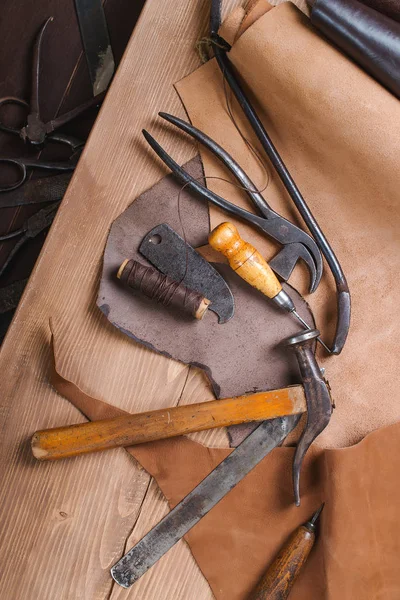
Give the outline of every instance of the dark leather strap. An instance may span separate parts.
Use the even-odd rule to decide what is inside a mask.
[[[347,54],[364,69],[398,98],[400,98],[400,24],[384,15],[356,0],[316,0],[311,11],[311,21],[323,34]]]

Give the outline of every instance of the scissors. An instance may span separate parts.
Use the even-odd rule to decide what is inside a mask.
[[[82,146],[74,152],[68,160],[60,161],[51,161],[41,160],[37,158],[26,158],[22,157],[16,158],[0,157],[0,165],[8,165],[19,173],[19,176],[17,180],[11,183],[5,184],[0,184],[0,193],[14,190],[24,184],[28,176],[28,169],[61,172],[73,172],[81,154]]]
[[[30,239],[34,238],[51,225],[55,217],[56,213],[61,201],[57,201],[40,210],[26,220],[21,227],[16,230],[0,236],[0,242],[19,237],[19,239],[10,252],[5,262],[0,268],[0,277],[1,277],[22,246]]]
[[[74,109],[47,122],[43,121],[40,114],[39,91],[39,80],[41,57],[41,50],[44,33],[48,25],[54,19],[50,16],[41,27],[37,35],[34,46],[32,66],[32,80],[30,104],[21,98],[10,96],[0,98],[0,109],[6,105],[14,105],[23,108],[27,113],[25,124],[20,127],[13,127],[0,122],[0,131],[12,134],[18,136],[25,142],[37,147],[41,147],[48,141],[69,145],[73,152],[78,148],[83,145],[83,142],[72,136],[60,133],[55,133],[57,129],[74,119],[82,113],[90,108],[100,104],[105,96],[105,91],[92,98]]]

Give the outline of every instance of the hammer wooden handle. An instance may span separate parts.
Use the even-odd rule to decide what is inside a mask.
[[[215,228],[209,235],[209,243],[213,249],[217,250],[227,257],[231,268],[242,278],[248,283],[263,293],[269,298],[273,298],[282,290],[282,286],[274,273],[268,264],[255,247],[242,239],[236,227],[231,223],[225,222]]]
[[[39,460],[52,460],[122,446],[127,446],[167,438],[198,431],[247,422],[264,420],[282,416],[305,412],[306,406],[304,391],[302,386],[293,386],[287,388],[230,398],[130,415],[123,415],[116,418],[39,431],[34,434],[31,442],[33,455]]]

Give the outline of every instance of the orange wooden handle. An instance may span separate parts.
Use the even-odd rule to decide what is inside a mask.
[[[247,422],[263,420],[307,411],[303,386],[293,386],[287,388],[231,398],[130,415],[124,415],[110,419],[39,431],[34,434],[31,441],[33,455],[39,460],[52,460],[122,446],[128,446],[198,431]]]
[[[274,298],[282,289],[280,282],[268,264],[258,251],[250,244],[242,239],[236,227],[232,223],[226,222],[216,227],[209,235],[209,243],[211,247],[220,252],[226,256],[232,269],[247,282],[270,298]]]
[[[302,525],[292,534],[264,575],[251,595],[248,600],[285,600],[288,596],[303,566],[307,559],[315,540],[315,533],[309,530],[306,526]]]

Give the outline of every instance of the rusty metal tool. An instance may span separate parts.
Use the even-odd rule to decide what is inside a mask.
[[[344,273],[338,260],[331,246],[312,213],[294,180],[243,89],[227,55],[230,46],[218,33],[221,23],[221,0],[211,0],[210,37],[213,42],[213,46],[215,57],[221,71],[259,140],[266,154],[314,238],[326,260],[335,280],[337,295],[337,319],[335,336],[331,350],[332,354],[339,354],[342,350],[346,341],[349,329],[351,308],[350,293]]]
[[[226,222],[219,225],[209,234],[209,243],[212,248],[226,256],[232,269],[243,279],[273,301],[279,308],[295,316],[308,331],[309,326],[298,313],[292,300],[288,294],[283,290],[282,286],[270,266],[256,249],[250,243],[246,242],[241,238],[236,226],[231,223]],[[319,336],[317,339],[330,354],[330,350]]]
[[[150,134],[144,130],[143,134],[146,140],[161,159],[182,183],[198,193],[202,197],[225,211],[250,223],[262,232],[284,246],[270,262],[271,267],[283,280],[287,281],[299,259],[303,260],[309,269],[310,277],[310,292],[315,291],[321,279],[323,267],[321,254],[315,242],[308,234],[274,211],[267,203],[252,181],[240,166],[223,148],[202,132],[188,123],[174,116],[164,113],[159,113],[161,117],[187,133],[211,151],[229,170],[235,177],[246,192],[261,215],[257,215],[230,202],[213,192],[190,176],[173,160]]]
[[[219,324],[226,323],[234,314],[234,298],[228,285],[220,273],[168,225],[164,223],[157,226],[147,233],[144,237],[139,248],[140,253],[164,274],[192,289],[201,293],[211,302],[209,309],[218,315]]]
[[[319,518],[324,506],[324,503],[313,515],[310,519],[295,530],[281,549],[278,554],[261,579],[258,584],[247,600],[286,600],[290,593],[297,578],[305,564],[316,539],[316,526]]]
[[[299,415],[290,415],[263,422],[221,463],[112,568],[111,573],[116,582],[124,587],[128,587],[136,581],[153,565],[234,487],[274,448],[282,442],[299,421]],[[308,446],[320,429],[320,410],[328,411],[325,402],[329,401],[329,416],[331,411],[331,403],[329,390],[321,374],[312,351],[313,343],[319,332],[311,331],[286,340],[286,344],[295,351],[304,385],[308,414],[306,427],[296,451],[293,469],[296,503],[299,504],[299,477],[302,459]]]
[[[56,215],[60,202],[54,202],[40,210],[26,220],[21,227],[0,237],[0,242],[17,237],[19,237],[18,241],[12,249],[3,265],[0,269],[0,277],[1,277],[10,264],[13,259],[22,246],[30,239],[34,238],[49,227],[50,227]]]
[[[11,191],[4,192],[0,194],[0,209],[5,208],[52,202],[61,201],[72,177],[72,171],[46,177],[26,181],[24,185],[17,189],[15,188]]]
[[[83,45],[94,97],[107,90],[115,70],[115,63],[102,2],[102,0],[75,0],[75,6]]]
[[[179,406],[136,414],[127,414],[109,419],[38,431],[32,437],[31,444],[33,456],[41,461],[54,460],[123,446],[123,447],[220,427],[225,427],[236,424],[261,421],[278,417],[306,412],[306,400],[303,386],[297,385],[286,388],[183,406]]]
[[[132,585],[194,526],[266,456],[285,439],[298,423],[300,416],[294,415],[262,422],[248,437],[150,531],[122,558],[111,568],[111,574],[116,583],[126,588]]]
[[[0,122],[0,130],[20,137],[25,142],[37,147],[42,147],[47,141],[68,145],[73,152],[84,144],[82,141],[72,136],[56,132],[59,128],[68,123],[87,110],[100,104],[104,98],[105,92],[102,93],[68,112],[61,115],[47,122],[42,121],[40,110],[40,96],[39,92],[40,88],[39,82],[41,61],[41,50],[43,37],[48,24],[54,19],[50,16],[42,25],[37,35],[34,47],[32,66],[32,78],[30,103],[20,98],[12,96],[8,96],[0,98],[0,109],[4,106],[9,104],[18,106],[27,113],[25,124],[19,127],[13,126]]]

